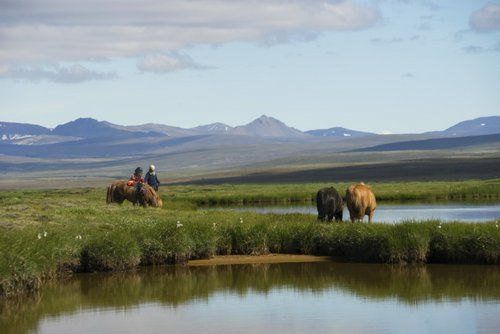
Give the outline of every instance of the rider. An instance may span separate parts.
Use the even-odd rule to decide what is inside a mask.
[[[136,204],[140,203],[139,202],[139,198],[140,192],[144,183],[144,179],[142,176],[143,171],[141,167],[137,167],[135,170],[133,175],[131,175],[130,180],[133,181],[133,184],[135,188],[135,192]]]
[[[149,171],[146,174],[144,178],[145,183],[149,185],[157,192],[160,185],[160,182],[157,177],[155,170],[155,166],[154,165],[150,165],[149,167]]]

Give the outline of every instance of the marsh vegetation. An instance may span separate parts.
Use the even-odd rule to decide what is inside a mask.
[[[317,189],[317,184],[274,186],[220,186],[206,187],[184,186],[169,187],[161,192],[165,204],[163,209],[151,209],[136,208],[129,205],[105,205],[105,189],[97,189],[10,191],[1,193],[0,228],[0,295],[7,296],[38,289],[43,281],[77,272],[108,271],[122,271],[153,264],[183,263],[191,259],[207,258],[217,254],[255,254],[278,253],[324,255],[351,261],[386,263],[473,263],[496,264],[500,263],[500,229],[497,222],[473,223],[442,222],[438,221],[408,222],[396,225],[379,224],[319,223],[314,216],[301,214],[267,214],[195,210],[198,205],[210,203],[243,203],[287,201],[310,201]],[[373,188],[379,199],[445,198],[482,197],[499,197],[499,180],[449,183],[374,184]]]

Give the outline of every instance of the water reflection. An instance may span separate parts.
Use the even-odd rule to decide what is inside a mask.
[[[500,219],[500,204],[494,202],[492,203],[478,202],[474,203],[462,202],[456,202],[454,203],[378,203],[375,213],[374,221],[379,222],[393,223],[407,220],[425,220],[438,219],[446,221],[459,221],[474,222],[491,221],[496,219]],[[216,210],[250,211],[264,214],[268,213],[283,214],[289,214],[296,213],[317,215],[317,208],[313,205],[269,205],[267,206],[253,206],[216,208]],[[350,217],[346,208],[344,211],[344,221]]]
[[[338,329],[333,322],[341,314],[361,326],[364,318],[371,319],[380,307],[404,314],[419,311],[430,312],[430,308],[442,312],[471,309],[477,314],[487,314],[500,311],[500,268],[496,266],[393,266],[373,264],[350,264],[328,262],[318,263],[243,265],[208,267],[181,267],[177,266],[145,269],[133,273],[111,274],[82,274],[64,283],[47,285],[39,295],[15,301],[0,303],[1,310],[0,333],[19,333],[35,331],[54,333],[60,332],[101,331],[111,330],[115,321],[127,322],[134,318],[134,326],[140,323],[143,329],[138,332],[159,332],[167,318],[172,331],[196,332],[202,326],[210,333],[215,327],[220,329],[219,333],[252,328],[252,319],[259,315],[274,323],[266,327],[264,319],[260,319],[259,330],[268,331],[272,330],[294,332],[293,328],[287,328],[295,317],[309,315],[310,327],[320,320],[325,322],[325,330]],[[227,312],[237,312],[229,325],[221,329],[220,323]],[[272,305],[284,308],[272,310],[278,318],[267,319],[268,315],[261,313]],[[391,320],[392,315],[382,313],[379,325]],[[337,314],[325,315],[325,307],[336,310]],[[129,333],[134,327],[130,325],[120,329]],[[489,325],[499,325],[495,316]],[[204,319],[208,314],[213,314],[214,319]],[[352,308],[353,314],[346,314],[347,310]],[[258,332],[255,328],[246,332]],[[207,323],[199,324],[201,318]],[[278,321],[284,322],[276,328]],[[75,324],[83,326],[74,328]]]

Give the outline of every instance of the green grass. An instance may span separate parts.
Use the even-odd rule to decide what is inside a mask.
[[[314,216],[297,214],[284,215],[247,213],[212,210],[193,211],[197,204],[246,202],[271,200],[310,199],[311,194],[319,185],[302,185],[256,186],[170,187],[161,191],[166,204],[164,209],[150,209],[136,208],[129,204],[107,206],[104,202],[105,189],[91,189],[36,191],[13,191],[0,193],[0,296],[14,295],[18,293],[37,290],[44,280],[77,272],[108,271],[123,271],[146,265],[184,262],[189,259],[207,258],[216,254],[247,254],[284,253],[326,255],[353,261],[384,263],[473,263],[500,264],[500,229],[497,222],[475,224],[461,223],[448,223],[440,225],[440,221],[411,222],[395,225],[378,224],[318,223]],[[429,198],[435,189],[436,198],[471,195],[482,197],[497,196],[499,180],[486,181],[469,181],[453,184],[417,183],[413,186],[400,184],[373,184],[377,198]]]
[[[180,186],[171,186],[166,188],[166,194],[164,198],[168,201],[181,201],[193,203],[197,205],[236,204],[266,203],[306,202],[313,201],[318,190],[326,186],[334,186],[343,196],[350,183],[299,183],[295,184],[254,184],[232,185],[208,185],[198,186],[194,185]],[[425,182],[398,182],[370,183],[378,201],[430,200],[487,199],[500,199],[500,179],[487,180],[447,181]]]
[[[319,223],[312,217],[305,215],[271,215],[245,214],[242,218],[238,213],[226,212],[180,212],[164,210],[124,209],[124,214],[112,210],[102,212],[92,223],[78,222],[79,215],[69,211],[64,221],[42,223],[6,229],[0,237],[0,295],[10,295],[22,291],[32,291],[37,289],[44,278],[56,277],[68,272],[117,271],[132,269],[140,265],[177,263],[196,258],[205,258],[218,254],[241,254],[294,253],[336,256],[347,260],[382,263],[420,263],[431,262],[500,264],[500,230],[495,222],[478,224],[450,223],[440,225],[438,221],[392,225],[381,224]],[[112,211],[115,217],[107,217]]]

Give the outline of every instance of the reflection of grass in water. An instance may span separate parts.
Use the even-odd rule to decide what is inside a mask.
[[[207,267],[158,267],[131,273],[106,275],[98,274],[79,275],[65,284],[50,284],[38,295],[32,299],[20,299],[16,302],[1,303],[3,318],[0,323],[5,333],[16,333],[35,329],[40,319],[48,315],[54,316],[76,312],[82,309],[101,308],[130,309],[142,303],[155,302],[174,307],[197,300],[206,300],[217,292],[228,292],[242,296],[252,293],[266,294],[275,289],[290,289],[301,292],[319,294],[331,289],[369,299],[380,300],[391,298],[410,305],[431,301],[454,300],[489,300],[496,301],[500,299],[500,293],[497,288],[500,281],[500,271],[498,267],[473,266],[398,266],[342,263],[326,263],[242,265]]]
[[[498,263],[500,255],[500,229],[493,223],[470,224],[446,223],[440,229],[438,221],[416,224],[402,224],[395,226],[379,224],[319,224],[312,216],[299,214],[283,215],[191,210],[197,197],[190,198],[195,188],[179,187],[170,190],[166,197],[182,192],[181,200],[168,202],[165,209],[149,209],[135,208],[130,205],[108,206],[103,203],[104,191],[92,189],[6,192],[1,194],[0,227],[0,296],[37,290],[42,280],[69,272],[82,271],[121,270],[133,268],[139,264],[176,263],[192,258],[205,258],[217,254],[260,254],[270,252],[304,254],[331,255],[357,261],[399,263],[409,262],[484,263]],[[223,197],[227,188],[240,195],[251,189],[226,186],[210,190]],[[279,191],[291,191],[296,185],[284,186],[274,186]],[[476,181],[484,184],[497,184],[497,181]],[[255,197],[259,189],[272,190],[255,185]]]

